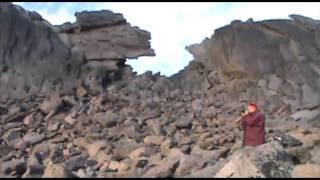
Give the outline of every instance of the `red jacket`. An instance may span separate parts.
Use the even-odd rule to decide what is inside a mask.
[[[243,145],[248,146],[256,146],[265,143],[265,118],[263,114],[259,111],[257,110],[256,112],[252,113],[250,113],[242,118],[241,120],[241,124],[244,131],[244,134]]]

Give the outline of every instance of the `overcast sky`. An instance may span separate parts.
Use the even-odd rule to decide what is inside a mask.
[[[97,10],[108,9],[117,13],[122,13],[127,21],[132,25],[151,32],[151,45],[156,53],[156,57],[141,57],[136,60],[129,60],[128,64],[130,64],[139,75],[150,69],[153,73],[161,72],[161,74],[169,76],[179,71],[185,67],[193,57],[185,50],[185,46],[200,42],[207,37],[211,37],[215,29],[228,24],[233,20],[238,19],[244,21],[252,17],[254,21],[269,19],[288,19],[290,14],[298,14],[310,17],[316,19],[320,19],[320,3],[301,3],[297,2],[283,3],[269,3],[265,2],[247,3],[238,2],[234,3],[210,2],[193,3],[189,2],[182,3],[156,2],[96,2],[92,3],[86,2],[21,2],[13,4],[17,4],[28,10],[36,11],[52,24],[57,25],[68,21],[75,22],[75,12],[85,10]]]

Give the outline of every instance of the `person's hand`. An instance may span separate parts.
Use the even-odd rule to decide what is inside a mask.
[[[247,109],[242,115],[242,117],[248,114],[248,113]]]

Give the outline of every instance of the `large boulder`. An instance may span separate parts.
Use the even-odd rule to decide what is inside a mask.
[[[234,153],[225,164],[215,175],[215,177],[265,177],[269,178],[274,177],[289,177],[294,165],[292,157],[287,153],[281,145],[276,142],[272,142],[255,147],[248,147],[239,150]]]
[[[265,177],[263,174],[254,164],[244,153],[240,153],[235,155],[234,155],[230,161],[219,171],[217,173],[214,177],[220,178],[235,177],[245,178],[244,177],[250,178],[255,177],[253,178],[261,177]]]
[[[112,63],[112,60],[117,61],[127,58],[136,58],[144,55],[151,56],[155,55],[153,50],[150,47],[149,40],[151,36],[149,32],[141,30],[136,27],[132,27],[130,24],[123,21],[118,22],[116,25],[108,24],[108,18],[98,18],[104,14],[104,10],[100,12],[94,12],[97,17],[95,17],[101,21],[105,20],[106,24],[99,28],[95,28],[95,26],[93,22],[85,25],[96,29],[86,30],[81,30],[80,32],[68,34],[70,41],[70,47],[77,49],[83,52],[86,59],[90,61],[91,60],[101,61],[108,60]],[[84,12],[80,12],[77,16],[83,16],[89,19],[89,13]],[[82,27],[84,23],[76,21],[80,27]],[[116,17],[116,14],[112,14],[109,12],[111,20],[112,19],[111,15]]]

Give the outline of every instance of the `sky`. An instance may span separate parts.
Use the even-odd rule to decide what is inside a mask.
[[[131,65],[135,71],[139,74],[149,71],[155,73],[159,72],[163,75],[170,76],[183,69],[194,58],[184,47],[197,43],[201,43],[207,36],[209,39],[216,29],[229,24],[234,20],[238,20],[245,21],[252,17],[254,21],[259,21],[269,19],[289,19],[289,14],[298,14],[320,20],[320,2],[308,2],[304,3],[300,2],[233,2],[156,2],[56,2],[17,2],[16,4],[30,11],[36,11],[45,19],[55,26],[67,22],[75,22],[75,12],[86,10],[100,10],[107,9],[117,13],[122,13],[125,19],[133,26],[137,26],[141,29],[151,32],[151,47],[155,50],[156,56],[152,57],[140,57],[136,60],[128,60],[127,64]]]

